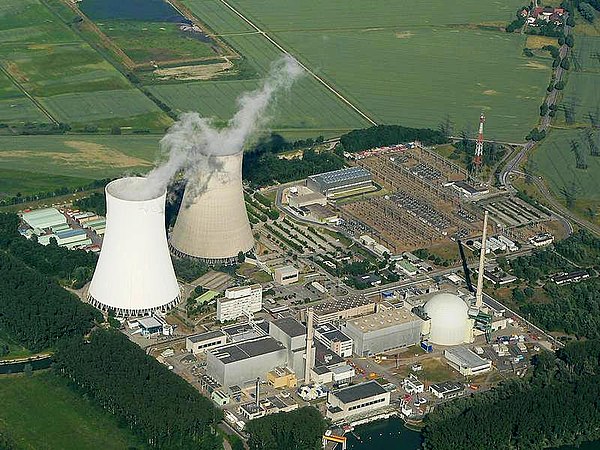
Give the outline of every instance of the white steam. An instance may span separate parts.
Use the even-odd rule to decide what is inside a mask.
[[[244,146],[268,121],[266,110],[278,92],[289,89],[294,82],[302,73],[302,69],[295,59],[287,55],[273,64],[269,73],[262,86],[256,90],[244,94],[237,100],[239,109],[223,129],[215,126],[213,119],[201,117],[198,113],[189,112],[181,115],[180,119],[172,126],[160,142],[161,151],[169,157],[149,173],[143,195],[150,198],[163,192],[176,174],[182,171],[185,178],[189,180],[187,189],[193,189],[200,193],[203,189],[201,179],[207,180],[219,168],[215,166],[216,157],[233,155],[243,151]],[[193,182],[201,186],[189,186]]]

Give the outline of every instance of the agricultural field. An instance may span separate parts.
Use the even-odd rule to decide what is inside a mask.
[[[130,431],[119,427],[116,419],[70,389],[63,380],[51,373],[37,373],[31,377],[20,375],[0,376],[0,397],[2,401],[0,412],[0,431],[6,432],[15,442],[18,449],[62,449],[66,450],[138,448],[142,444]]]
[[[436,127],[443,117],[450,115],[457,130],[473,128],[481,109],[488,114],[487,136],[519,142],[537,121],[537,112],[549,78],[551,60],[546,57],[527,58],[521,54],[526,42],[524,36],[507,34],[500,30],[513,16],[520,3],[516,1],[502,3],[469,1],[458,8],[452,3],[440,3],[439,7],[405,1],[389,3],[382,0],[367,3],[356,0],[345,2],[342,14],[339,3],[314,0],[296,2],[292,0],[278,1],[275,8],[273,0],[252,1],[238,0],[230,4],[265,31],[292,54],[331,84],[360,109],[377,122]],[[219,1],[180,0],[235,50],[246,57],[260,72],[272,59],[267,49],[278,50]],[[404,13],[409,7],[411,15]]]
[[[19,121],[35,121],[42,120],[44,116],[34,103],[24,95],[4,73],[0,71],[0,123],[5,123]]]
[[[106,126],[115,125],[144,124],[143,128],[163,129],[172,122],[159,108],[129,83],[127,79],[93,49],[38,0],[6,0],[0,10],[0,60],[5,71],[25,90],[43,104],[57,121],[69,123],[75,126],[92,123],[99,119]],[[127,100],[127,106],[122,101],[114,102],[114,91]],[[111,105],[106,108],[104,97],[112,95]],[[18,122],[24,120],[16,116],[12,121]],[[95,105],[99,105],[99,112],[94,111]],[[0,114],[5,109],[0,105]],[[37,119],[28,116],[28,120]]]

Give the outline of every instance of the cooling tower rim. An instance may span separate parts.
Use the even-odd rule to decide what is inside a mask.
[[[143,190],[147,189],[148,185],[147,177],[133,176],[131,177],[123,177],[112,181],[105,186],[106,195],[122,201],[131,202],[142,202],[153,201],[166,195],[166,189],[164,189],[157,195],[154,194],[144,195]]]

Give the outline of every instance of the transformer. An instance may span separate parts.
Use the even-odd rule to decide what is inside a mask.
[[[165,208],[166,190],[157,196],[148,196],[142,193],[147,191],[147,179],[139,177],[129,177],[116,180],[108,184],[105,189],[107,206],[106,227],[102,248],[94,274],[88,290],[88,302],[102,311],[111,311],[117,316],[122,317],[148,315],[156,311],[166,311],[176,305],[180,299],[180,290],[173,267],[167,243],[165,220]]]
[[[208,165],[211,169],[206,173],[198,172],[196,179],[188,181],[181,206],[170,239],[171,250],[176,256],[196,258],[211,264],[223,263],[228,264],[235,262],[239,253],[252,251],[255,245],[245,205],[242,183],[242,165],[243,151],[233,155],[221,156],[207,156]]]

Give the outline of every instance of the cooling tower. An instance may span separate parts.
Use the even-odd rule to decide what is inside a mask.
[[[166,191],[157,196],[148,196],[143,194],[147,182],[145,178],[135,178],[121,178],[108,184],[105,189],[107,206],[106,229],[99,260],[88,291],[88,299],[91,304],[102,310],[111,310],[118,316],[136,316],[149,314],[156,310],[165,311],[174,306],[179,300],[180,292],[172,264],[166,238],[165,215],[165,205]]]
[[[240,251],[247,252],[254,248],[254,241],[246,210],[242,185],[242,165],[243,151],[234,155],[224,156],[212,156],[208,158],[210,170],[198,173],[197,180],[189,180],[170,240],[170,244],[174,254],[201,259],[209,263],[229,263],[234,262]]]

